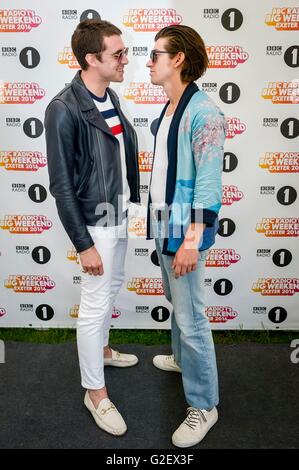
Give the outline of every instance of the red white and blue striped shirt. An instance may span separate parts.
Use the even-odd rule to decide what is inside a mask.
[[[122,170],[123,192],[123,209],[124,211],[128,208],[130,196],[130,190],[127,179],[127,171],[125,157],[125,151],[123,135],[123,127],[117,112],[113,105],[113,104],[106,90],[104,97],[98,97],[90,92],[89,92],[103,118],[104,118],[113,135],[118,139],[120,146],[121,166]]]

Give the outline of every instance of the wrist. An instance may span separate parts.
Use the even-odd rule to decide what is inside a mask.
[[[94,245],[93,245],[87,249],[80,252],[79,251],[79,255],[82,255],[87,253],[93,250],[94,249]]]

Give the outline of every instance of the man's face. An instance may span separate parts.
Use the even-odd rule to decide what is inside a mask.
[[[169,55],[166,51],[167,38],[160,38],[155,42],[154,47],[154,57],[147,62],[146,66],[150,68],[150,73],[151,83],[155,85],[160,85],[162,86],[169,81],[170,81],[173,76],[174,72],[173,64],[174,62],[174,57],[172,60]]]
[[[124,78],[124,68],[128,63],[128,59],[126,53],[120,54],[120,53],[125,50],[125,46],[121,37],[122,36],[114,35],[109,37],[104,38],[104,42],[105,50],[101,54],[101,61],[97,61],[96,65],[100,78],[106,81],[118,82],[122,82]]]

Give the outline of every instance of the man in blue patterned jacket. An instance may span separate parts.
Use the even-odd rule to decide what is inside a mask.
[[[174,433],[172,437],[173,444],[179,447],[188,447],[199,443],[218,418],[217,408],[218,400],[218,379],[214,345],[209,322],[205,314],[203,278],[205,263],[209,248],[213,245],[218,227],[218,215],[221,205],[222,193],[221,176],[223,161],[223,146],[225,138],[226,122],[223,114],[207,95],[193,82],[203,75],[208,65],[208,59],[203,40],[195,30],[186,25],[164,27],[155,37],[155,45],[148,63],[152,83],[163,87],[169,99],[159,118],[155,135],[155,144],[153,168],[151,177],[148,216],[147,238],[154,236],[163,279],[166,298],[173,304],[172,325],[172,356],[161,355],[154,357],[153,364],[161,370],[182,372],[182,379],[186,400],[188,404],[187,417]]]

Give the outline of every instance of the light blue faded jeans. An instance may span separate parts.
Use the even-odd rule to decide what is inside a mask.
[[[204,281],[205,261],[209,250],[199,252],[197,270],[186,274],[176,279],[172,266],[174,257],[162,254],[164,222],[153,221],[157,253],[162,273],[164,290],[166,298],[173,306],[171,321],[172,349],[176,362],[182,368],[182,380],[187,403],[192,407],[209,410],[218,404],[219,400],[218,387],[218,377],[214,344],[210,326],[208,319],[205,315],[204,290],[203,281]]]

